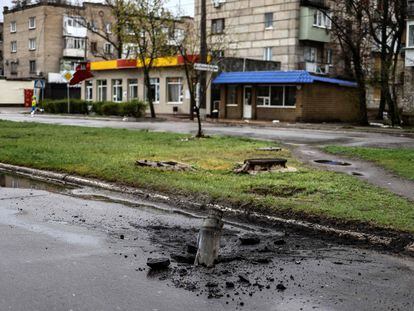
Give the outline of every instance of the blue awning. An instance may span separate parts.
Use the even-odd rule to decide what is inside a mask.
[[[214,79],[213,84],[311,84],[315,82],[320,82],[333,84],[350,87],[356,87],[357,83],[350,81],[312,75],[306,71],[257,71],[253,72],[224,72]]]

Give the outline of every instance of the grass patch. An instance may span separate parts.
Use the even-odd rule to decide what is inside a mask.
[[[201,201],[218,202],[258,209],[263,211],[297,215],[322,216],[340,220],[354,220],[368,222],[378,226],[414,232],[414,204],[387,191],[377,188],[348,175],[318,170],[304,166],[293,158],[289,151],[285,150],[279,153],[256,151],[256,148],[269,146],[270,143],[240,138],[218,137],[181,141],[186,135],[115,129],[99,129],[28,123],[19,123],[0,121],[0,162],[63,172],[102,179],[154,190],[198,196]],[[259,157],[284,157],[288,159],[288,164],[298,168],[298,172],[250,175],[231,173],[235,164],[247,158]],[[198,170],[187,172],[175,172],[134,166],[137,159],[160,160],[173,160],[193,165]]]
[[[414,148],[401,148],[397,149],[379,148],[355,147],[329,146],[325,147],[325,151],[336,154],[359,158],[373,162],[407,179],[414,180]]]

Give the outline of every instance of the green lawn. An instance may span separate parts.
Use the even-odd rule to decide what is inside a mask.
[[[243,205],[245,209],[253,209],[296,217],[319,216],[338,220],[352,220],[370,222],[376,226],[392,228],[404,231],[414,232],[414,204],[386,191],[367,184],[351,176],[309,168],[296,161],[288,151],[282,151],[278,156],[286,157],[290,166],[298,168],[297,173],[284,173],[262,174],[254,176],[233,174],[232,169],[236,163],[250,157],[259,157],[274,156],[274,153],[255,151],[258,147],[268,146],[269,143],[239,138],[219,137],[197,140],[181,141],[186,135],[110,129],[100,129],[0,121],[0,162],[52,170],[92,177],[150,189],[193,196],[203,202],[217,202],[231,204],[235,206]],[[192,172],[181,172],[163,171],[152,168],[136,167],[134,163],[139,159],[162,160],[176,160],[194,165],[198,169]]]
[[[397,149],[379,148],[353,147],[331,146],[327,146],[324,151],[336,154],[359,158],[377,163],[379,165],[403,177],[414,180],[414,148],[401,148]]]

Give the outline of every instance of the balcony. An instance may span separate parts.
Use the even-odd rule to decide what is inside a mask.
[[[85,56],[85,49],[84,49],[66,48],[64,49],[63,50],[63,57],[69,57],[80,58],[84,58]]]
[[[300,12],[300,19],[299,40],[303,40],[327,43],[331,41],[330,32],[329,33],[330,26],[330,22],[329,17],[317,9],[308,7],[301,7]],[[315,26],[315,19],[321,22]]]
[[[301,0],[300,3],[301,6],[310,7],[312,7],[324,9],[330,8],[329,7],[326,0]]]
[[[299,70],[305,70],[309,72],[309,73],[313,73],[321,75],[328,75],[332,73],[333,69],[332,65],[323,63],[313,62],[301,62],[303,63],[299,63]]]

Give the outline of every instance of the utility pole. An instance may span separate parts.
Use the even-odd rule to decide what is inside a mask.
[[[200,60],[199,62],[203,64],[207,64],[207,40],[206,17],[206,0],[201,0],[201,8],[200,31]],[[200,80],[199,78],[200,86],[200,96],[199,109],[206,109],[206,92],[207,94],[206,85],[206,71],[200,71]]]

